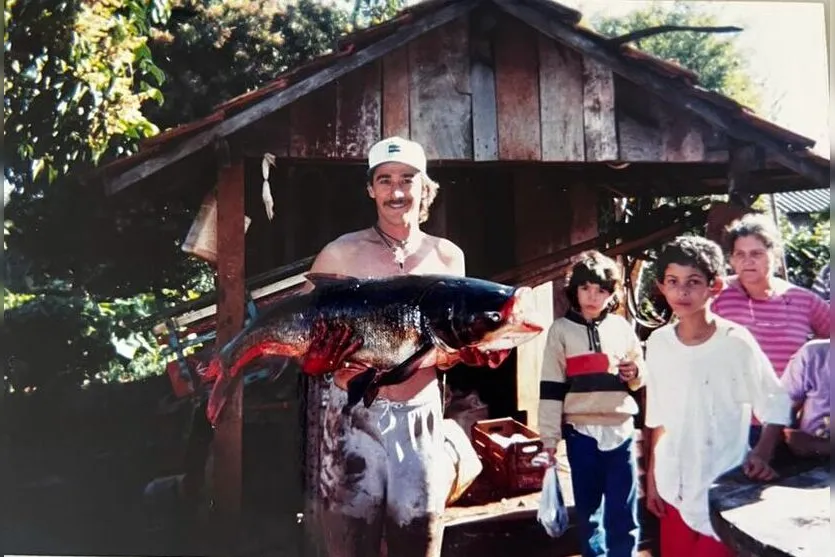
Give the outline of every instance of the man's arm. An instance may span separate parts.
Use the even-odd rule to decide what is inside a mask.
[[[780,380],[781,384],[792,401],[792,417],[796,416],[797,412],[801,410],[807,396],[807,392],[815,386],[810,381],[811,370],[809,366],[814,365],[814,359],[809,357],[808,344],[797,351],[788,364],[786,370]],[[810,456],[831,455],[832,445],[828,439],[816,437],[795,427],[786,427],[781,433],[790,450],[798,456]]]
[[[801,347],[791,358],[780,380],[781,385],[790,398],[792,403],[792,416],[796,416],[796,414],[802,407],[806,399],[807,385],[807,363],[808,365],[807,353],[804,347]]]
[[[741,335],[750,350],[748,362],[747,387],[755,415],[764,425],[758,443],[747,455],[743,464],[743,472],[751,479],[766,481],[778,476],[770,465],[774,452],[781,437],[783,427],[791,422],[791,400],[775,374],[768,358],[748,331],[743,329],[737,329],[735,333]]]

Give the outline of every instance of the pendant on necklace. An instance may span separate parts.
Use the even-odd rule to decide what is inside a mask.
[[[406,255],[404,248],[400,246],[394,247],[394,260],[399,266],[402,271],[404,267]]]

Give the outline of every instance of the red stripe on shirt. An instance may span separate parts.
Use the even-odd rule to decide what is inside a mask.
[[[609,365],[609,357],[603,353],[589,353],[581,355],[566,357],[566,377],[572,377],[597,373],[604,373],[608,371]]]

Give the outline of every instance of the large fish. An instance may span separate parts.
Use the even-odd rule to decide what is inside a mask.
[[[405,381],[421,366],[432,365],[466,347],[486,352],[511,349],[534,338],[547,326],[532,305],[532,290],[527,287],[517,288],[481,279],[441,275],[411,275],[383,278],[363,279],[307,274],[315,289],[306,293],[283,299],[261,314],[223,348],[210,365],[207,375],[217,377],[209,399],[207,418],[215,425],[231,389],[246,366],[262,358],[279,357],[301,360],[309,349],[316,325],[323,321],[332,326],[345,328],[363,340],[360,348],[348,357],[349,362],[368,369],[349,380],[346,412],[362,399],[367,407],[374,400],[380,387]]]

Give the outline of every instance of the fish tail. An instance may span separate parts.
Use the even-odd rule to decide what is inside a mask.
[[[289,356],[293,355],[286,344],[274,341],[263,341],[248,348],[232,365],[227,372],[220,356],[216,356],[210,364],[205,376],[217,378],[210,394],[207,406],[207,416],[211,424],[215,426],[232,390],[240,379],[242,370],[254,361],[264,357],[274,356]]]

